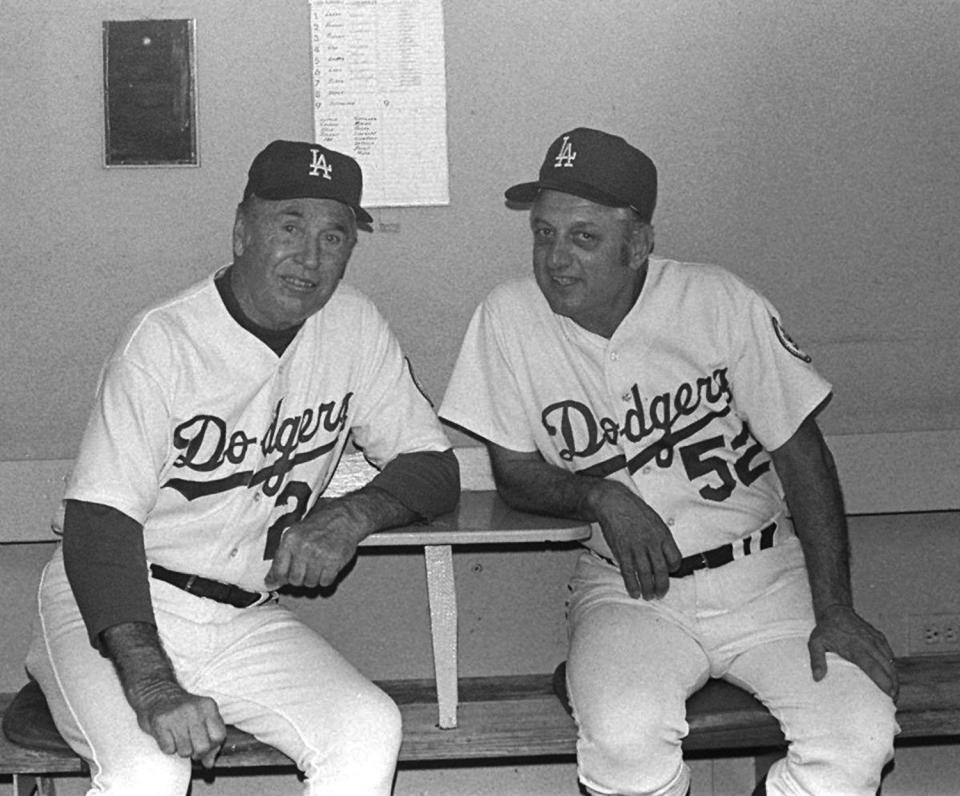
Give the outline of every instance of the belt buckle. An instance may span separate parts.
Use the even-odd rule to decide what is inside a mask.
[[[701,551],[697,554],[699,557],[701,566],[697,568],[704,568],[708,569],[712,567],[711,566],[708,557],[707,559],[706,551]]]
[[[250,604],[248,608],[256,607],[264,604],[272,600],[277,596],[277,592],[273,591],[268,592],[258,592],[259,596],[257,600]]]

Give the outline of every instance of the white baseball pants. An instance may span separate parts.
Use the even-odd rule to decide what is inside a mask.
[[[400,713],[392,700],[359,672],[312,630],[276,602],[243,610],[190,595],[166,583],[150,580],[159,634],[184,689],[216,700],[223,719],[287,754],[305,774],[304,793],[310,796],[387,796],[391,788],[401,737]],[[45,568],[39,590],[39,621],[26,664],[45,692],[56,724],[69,744],[90,763],[91,785],[88,795],[183,796],[188,790],[192,761],[162,753],[153,738],[141,730],[110,662],[91,647],[58,553]]]
[[[893,738],[898,730],[893,702],[858,667],[830,653],[827,676],[817,684],[812,677],[806,641],[814,625],[810,593],[799,540],[791,538],[778,546],[716,568],[671,581],[668,594],[661,600],[632,599],[626,592],[618,569],[586,552],[579,558],[572,582],[568,616],[570,647],[567,668],[569,696],[578,725],[578,764],[580,779],[591,793],[630,796],[684,796],[691,776],[682,759],[681,742],[688,731],[684,700],[711,677],[722,677],[757,695],[780,722],[789,743],[788,754],[771,768],[766,785],[768,796],[873,796],[879,786],[881,769],[893,757]]]

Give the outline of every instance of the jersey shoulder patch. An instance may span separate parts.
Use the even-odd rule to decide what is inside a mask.
[[[806,363],[812,362],[812,358],[801,349],[788,334],[777,317],[771,316],[772,323],[777,337],[781,344],[790,354]]]

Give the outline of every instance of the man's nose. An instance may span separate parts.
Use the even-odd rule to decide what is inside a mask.
[[[562,239],[557,239],[549,252],[548,261],[548,267],[552,270],[562,270],[566,268],[571,264],[572,260],[570,244],[566,241]]]
[[[303,248],[299,255],[298,259],[301,265],[308,269],[314,269],[318,267],[320,262],[321,249],[321,245],[317,237],[306,237]]]

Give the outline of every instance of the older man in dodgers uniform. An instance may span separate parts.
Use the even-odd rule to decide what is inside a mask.
[[[479,307],[469,327],[439,415],[486,439],[499,491],[517,508],[590,520],[596,529],[574,571],[569,609],[568,690],[579,731],[578,760],[581,781],[594,794],[680,796],[688,791],[690,774],[682,759],[685,699],[711,677],[723,677],[758,695],[780,722],[790,743],[788,755],[771,768],[765,786],[768,794],[873,794],[892,751],[897,683],[889,644],[852,607],[843,506],[833,462],[814,418],[831,391],[786,333],[776,311],[767,300],[726,270],[651,257],[658,173],[650,159],[623,139],[580,127],[553,141],[536,180],[507,190],[509,203],[530,208],[534,275],[498,286]]]
[[[397,706],[321,638],[278,603],[273,590],[287,584],[310,587],[334,583],[366,534],[453,509],[460,492],[456,459],[427,399],[422,395],[388,326],[369,300],[341,281],[358,233],[372,219],[361,206],[361,170],[353,158],[308,142],[274,141],[255,157],[233,227],[233,261],[174,298],[138,315],[104,367],[96,401],[65,496],[63,543],[44,571],[39,592],[39,621],[27,667],[42,687],[63,737],[91,764],[91,794],[182,796],[189,787],[192,758],[211,765],[230,722],[286,753],[305,773],[304,794],[387,796],[390,791],[401,737]],[[380,471],[370,484],[340,498],[323,495],[351,436]]]

